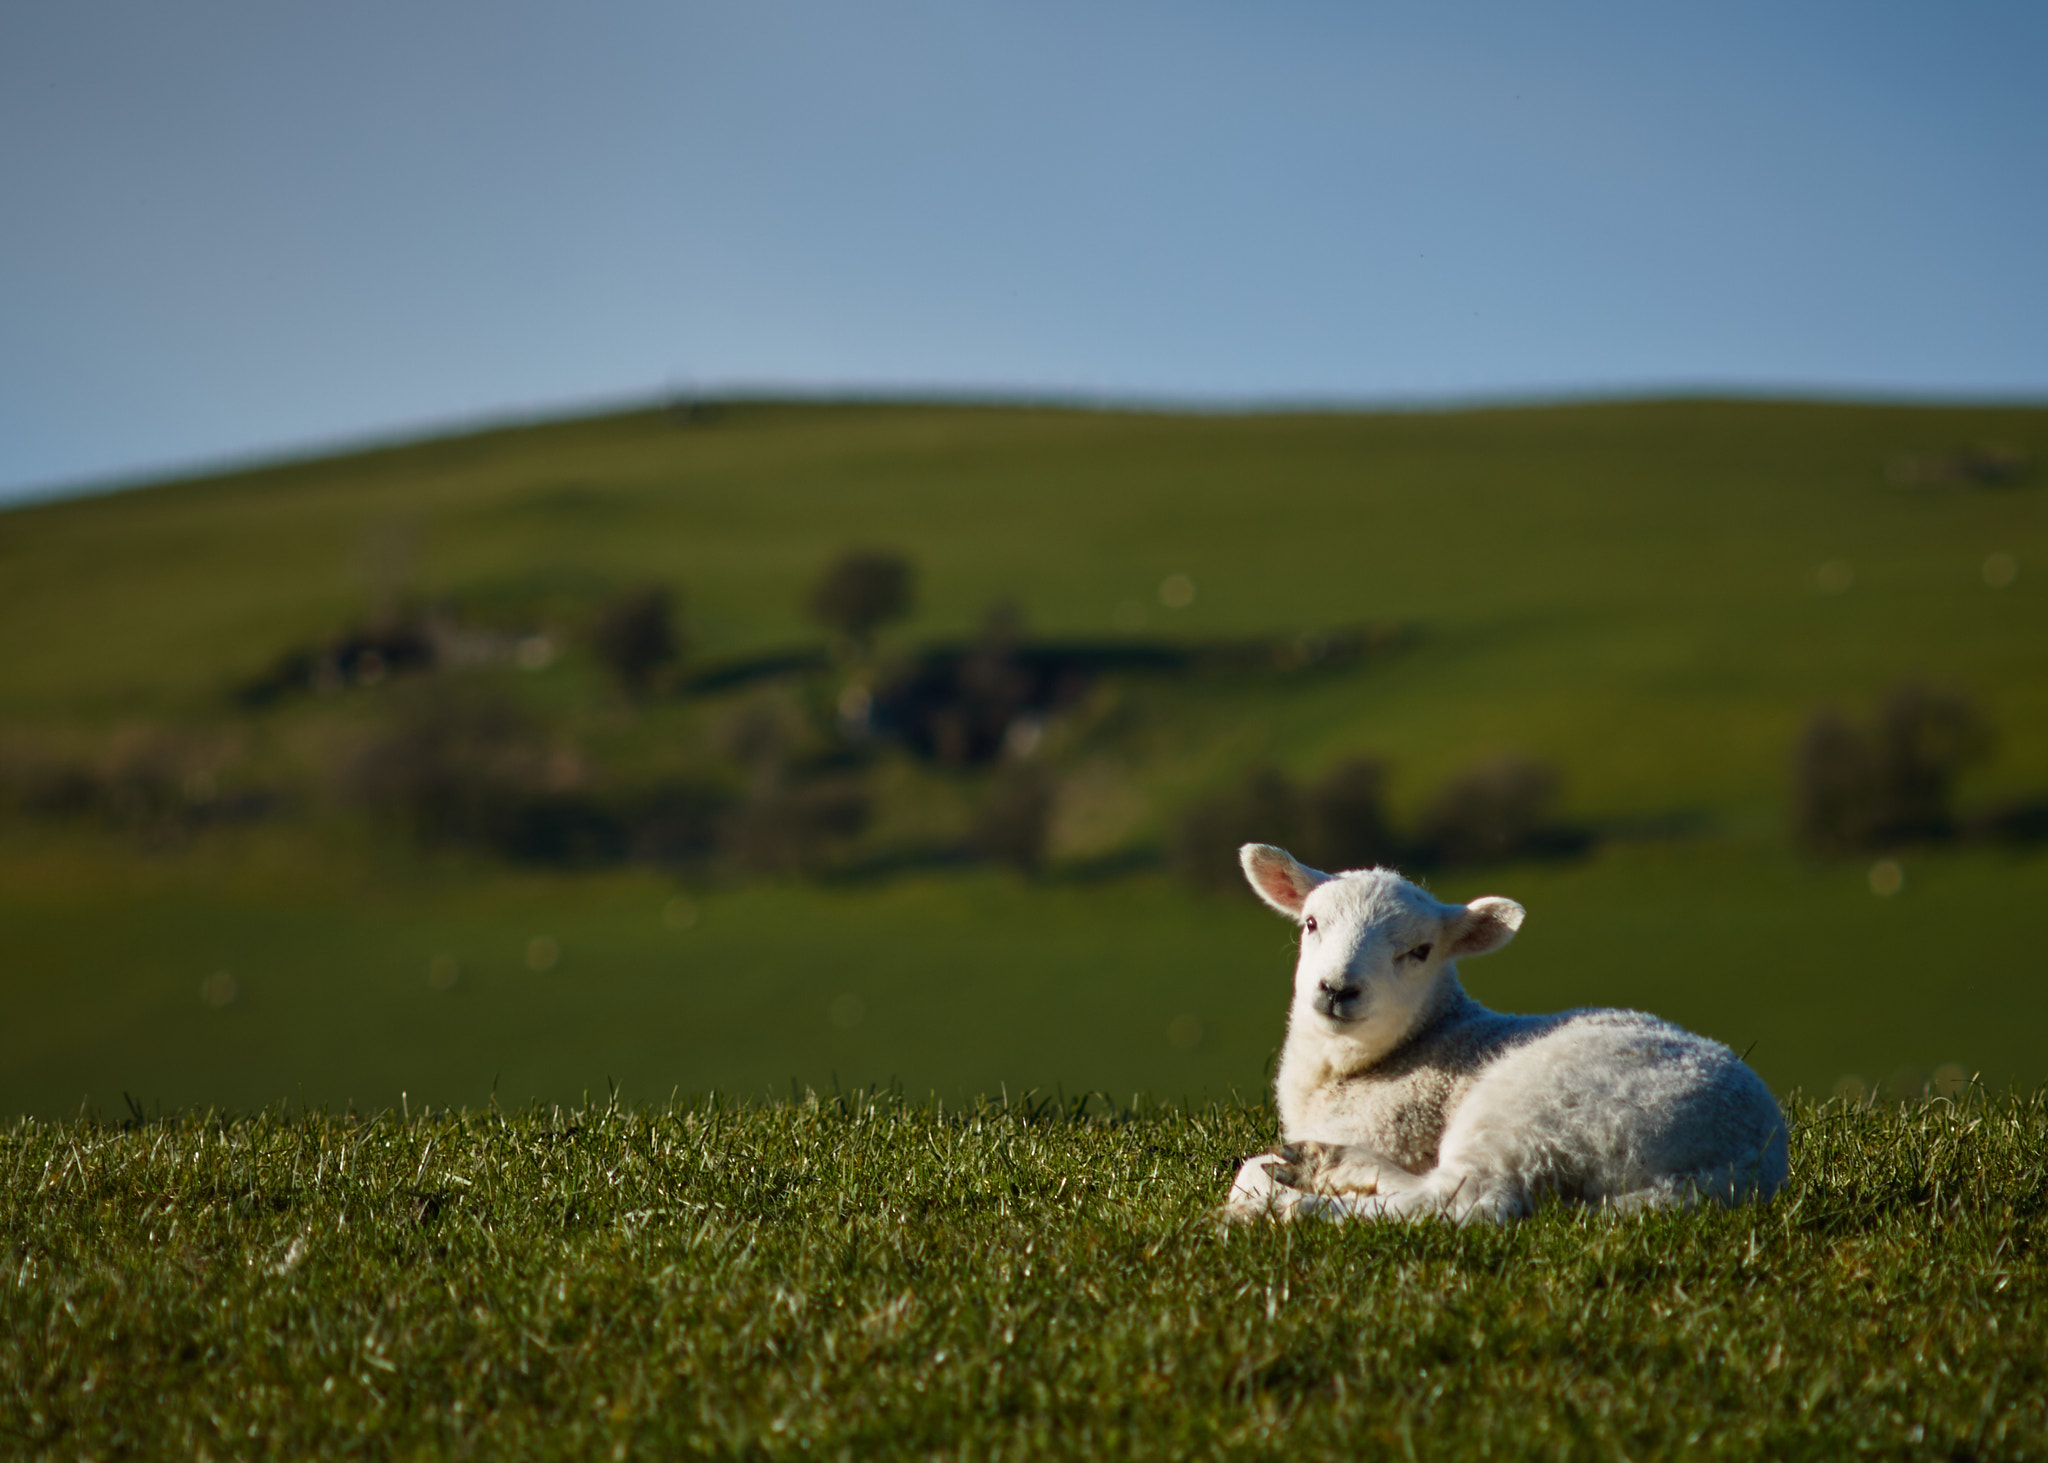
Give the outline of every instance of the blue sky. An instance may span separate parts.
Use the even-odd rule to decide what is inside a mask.
[[[511,414],[717,389],[1050,394],[1208,403],[1375,402],[1701,390],[2048,398],[2048,6],[2029,4],[1333,4],[760,0],[743,4],[137,3],[67,0],[0,11],[0,499]]]

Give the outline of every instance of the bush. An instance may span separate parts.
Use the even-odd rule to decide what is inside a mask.
[[[232,744],[149,728],[129,728],[89,760],[24,744],[0,744],[0,806],[31,817],[93,820],[109,827],[140,833],[152,843],[176,843],[205,825],[253,820],[272,812],[276,799],[266,791],[248,786],[222,785],[221,771],[235,759]]]
[[[1483,864],[1548,850],[1559,840],[1549,818],[1560,786],[1560,776],[1549,765],[1517,756],[1505,756],[1475,765],[1450,781],[1424,809],[1419,821],[1417,861],[1437,865]]]
[[[1833,708],[1818,709],[1809,718],[1796,745],[1793,762],[1793,819],[1798,840],[1817,852],[1834,853],[1952,837],[1955,831],[1954,788],[1961,771],[1987,754],[1992,743],[1987,721],[1970,697],[1906,681],[1888,692],[1870,723],[1859,726]]]
[[[649,586],[620,593],[604,603],[591,630],[592,651],[630,696],[646,693],[656,672],[677,659],[682,650],[682,639],[675,624],[670,593],[663,587]]]
[[[515,861],[559,865],[607,864],[630,860],[667,864],[697,861],[716,853],[731,798],[716,784],[679,777],[620,791],[594,787],[581,759],[506,701],[460,695],[445,687],[425,688],[404,702],[398,720],[346,765],[341,781],[344,798],[405,827],[424,846],[474,845]]]
[[[864,653],[871,646],[874,633],[884,623],[907,616],[912,604],[912,565],[900,555],[875,551],[849,551],[832,564],[812,591],[807,608],[813,618],[841,634]]]
[[[1832,853],[1865,847],[1875,840],[1878,776],[1868,736],[1832,707],[1814,711],[1802,730],[1794,751],[1794,821],[1797,838],[1814,851]]]
[[[638,792],[629,801],[626,821],[629,857],[641,862],[671,865],[702,861],[719,851],[719,836],[732,800],[722,788],[707,782],[672,780]]]
[[[746,867],[762,873],[818,873],[839,846],[863,832],[869,823],[872,807],[867,790],[858,778],[840,774],[791,783],[775,780],[758,787],[750,798],[727,817],[724,830],[727,845]]]
[[[1198,887],[1218,890],[1234,887],[1243,877],[1237,854],[1242,844],[1253,841],[1292,847],[1299,825],[1299,800],[1291,783],[1277,768],[1253,768],[1234,786],[1191,806],[1182,817],[1172,835],[1168,859],[1177,873]]]
[[[1315,867],[1331,871],[1369,868],[1398,862],[1402,851],[1384,810],[1385,764],[1368,758],[1354,757],[1339,762],[1301,794],[1299,801],[1300,856]]]
[[[536,727],[509,702],[459,695],[438,684],[403,700],[396,721],[354,757],[342,772],[341,789],[346,800],[403,823],[422,844],[479,843],[501,848],[526,846],[536,836],[528,830],[529,805],[551,790],[549,751]]]
[[[1887,841],[1948,837],[1954,832],[1953,793],[1960,771],[1987,755],[1992,744],[1988,724],[1974,701],[1960,694],[1910,682],[1897,685],[1882,702],[1875,725],[1875,748],[1879,782],[1878,836]]]
[[[986,792],[972,836],[973,845],[980,855],[1029,875],[1038,873],[1044,865],[1057,792],[1053,779],[1037,768],[1016,768],[998,778]]]

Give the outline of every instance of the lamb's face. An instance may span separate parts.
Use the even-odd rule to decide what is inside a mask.
[[[1317,886],[1303,902],[1301,947],[1295,979],[1294,1019],[1313,1022],[1377,1051],[1389,1049],[1411,1030],[1447,966],[1447,908],[1390,870],[1341,874]]]
[[[1360,1048],[1356,1056],[1368,1061],[1398,1045],[1428,1009],[1453,960],[1500,947],[1518,929],[1524,911],[1512,901],[1491,896],[1463,906],[1443,904],[1390,869],[1359,871],[1330,876],[1304,867],[1281,849],[1248,844],[1241,854],[1247,875],[1260,897],[1301,924],[1302,934],[1293,1001],[1292,1029],[1312,1029]]]

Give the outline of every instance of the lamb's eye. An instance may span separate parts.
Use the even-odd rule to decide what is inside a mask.
[[[1433,947],[1431,943],[1424,943],[1407,952],[1408,957],[1418,962],[1427,960]]]
[[[1318,924],[1315,916],[1308,916],[1305,920],[1304,927],[1306,932],[1312,934],[1317,932],[1318,928]]]

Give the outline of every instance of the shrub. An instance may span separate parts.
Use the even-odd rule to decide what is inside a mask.
[[[717,717],[710,727],[710,741],[716,750],[758,777],[774,777],[801,752],[810,751],[806,722],[800,704],[786,692],[771,691],[754,694]]]
[[[344,766],[340,782],[344,799],[401,822],[425,845],[476,842],[500,847],[524,845],[528,803],[550,791],[550,754],[537,727],[507,702],[458,694],[440,684],[430,683],[401,703],[397,719]]]
[[[716,853],[731,798],[713,782],[680,776],[623,790],[595,786],[581,759],[511,704],[440,685],[404,699],[398,719],[343,767],[340,787],[345,799],[404,826],[425,846],[468,845],[520,862],[562,865],[608,864],[631,860],[668,864],[697,861]]]
[[[1973,700],[1960,694],[1909,681],[1896,686],[1881,703],[1874,728],[1879,800],[1878,834],[1886,841],[1947,837],[1954,831],[1953,798],[1955,781],[1964,768],[1987,755],[1992,744],[1988,724]]]
[[[592,651],[630,696],[644,695],[657,671],[679,658],[683,642],[675,623],[670,593],[660,586],[646,586],[617,594],[602,606],[591,630]]]
[[[871,646],[873,635],[882,624],[904,617],[911,609],[913,569],[907,558],[889,552],[855,551],[844,554],[830,566],[812,591],[807,606],[812,617],[845,637],[863,653]]]
[[[1505,756],[1474,765],[1448,783],[1424,809],[1419,820],[1417,856],[1419,862],[1443,865],[1465,865],[1495,862],[1543,850],[1553,841],[1550,815],[1561,781],[1549,765],[1518,756]]]
[[[1944,839],[1955,834],[1954,788],[1961,771],[1987,754],[1992,741],[1986,719],[1970,697],[1905,681],[1888,692],[1870,723],[1860,726],[1831,707],[1811,714],[1796,745],[1793,761],[1793,822],[1798,840],[1817,852],[1830,853],[1889,846],[1904,842]]]
[[[1299,799],[1300,856],[1315,867],[1331,871],[1366,868],[1397,862],[1402,852],[1384,810],[1385,764],[1369,758],[1353,757],[1338,762],[1323,777],[1305,789]]]
[[[271,812],[276,799],[266,791],[246,785],[222,785],[220,772],[237,759],[231,743],[146,727],[128,727],[90,759],[24,744],[0,744],[0,807],[33,817],[94,820],[108,827],[137,832],[154,843],[176,842],[205,825],[253,820]]]
[[[679,779],[665,782],[639,792],[629,800],[626,822],[630,857],[639,861],[658,864],[680,864],[702,860],[719,851],[719,836],[732,799],[723,789],[712,783]]]
[[[1040,769],[1020,766],[998,777],[985,793],[972,836],[973,845],[980,855],[1029,875],[1037,873],[1044,865],[1057,790],[1053,780]]]
[[[1793,780],[1795,830],[1800,841],[1818,852],[1841,852],[1872,843],[1877,815],[1877,772],[1867,736],[1834,707],[1818,709],[1808,719],[1795,746]]]
[[[757,787],[752,796],[729,814],[724,826],[725,842],[737,858],[748,868],[763,873],[813,873],[822,869],[839,846],[866,830],[871,814],[871,800],[863,783],[852,775],[835,775],[794,782],[774,780]]]
[[[1249,770],[1237,784],[1196,803],[1185,812],[1173,833],[1168,856],[1175,871],[1196,886],[1209,889],[1232,889],[1243,879],[1237,852],[1246,841],[1290,846],[1296,837],[1299,821],[1298,797],[1290,781],[1276,768],[1260,767]]]

